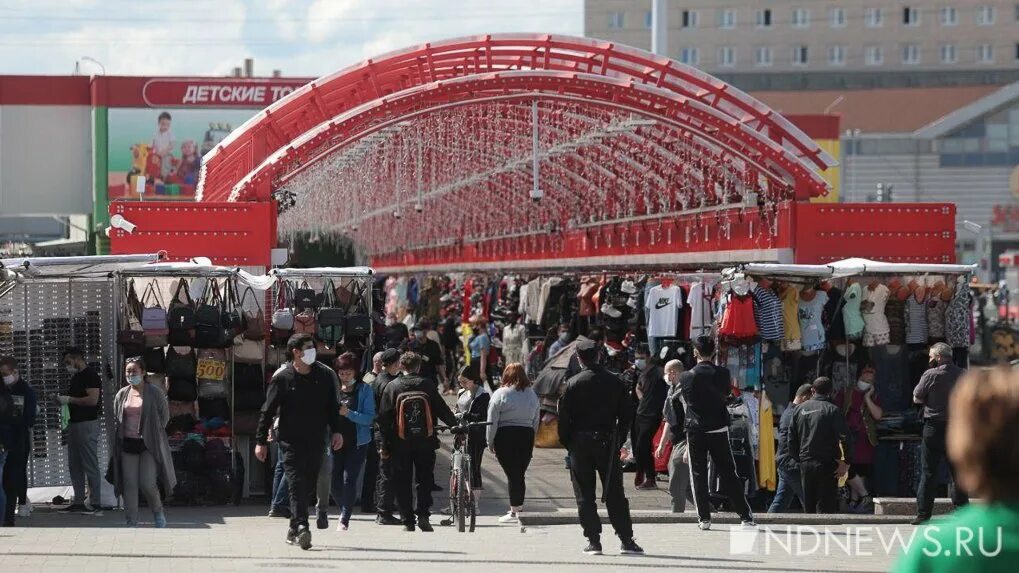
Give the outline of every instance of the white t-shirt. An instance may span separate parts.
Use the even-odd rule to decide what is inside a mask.
[[[713,314],[711,306],[711,300],[705,298],[705,284],[698,282],[690,285],[687,302],[691,319],[690,324],[690,338],[693,340],[701,336],[711,336],[713,321]]]
[[[682,306],[682,291],[676,284],[665,288],[660,285],[650,289],[645,298],[645,306],[648,323],[648,337],[676,337],[679,325],[679,311]]]

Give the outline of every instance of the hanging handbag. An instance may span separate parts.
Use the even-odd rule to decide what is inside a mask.
[[[164,365],[165,363],[165,373],[168,377],[190,379],[193,381],[196,375],[197,367],[197,360],[191,348],[182,349],[174,346],[169,346],[166,351]]]
[[[138,298],[133,279],[128,284],[128,292],[121,326],[118,332],[118,342],[124,349],[125,354],[132,356],[139,355],[145,344],[145,333],[141,323],[142,305]]]
[[[169,332],[168,337],[168,344],[182,346],[193,346],[195,334],[195,316],[194,303],[189,293],[187,281],[182,277],[179,282],[173,298],[169,304],[167,311],[167,319]]]
[[[197,398],[197,386],[194,378],[179,378],[170,376],[168,379],[167,388],[167,396],[170,401],[181,402],[194,402]]]
[[[146,345],[150,347],[161,347],[167,345],[169,331],[167,319],[167,313],[155,287],[155,281],[151,281],[146,288],[141,301],[143,307],[141,320],[146,339]]]
[[[152,373],[161,374],[165,374],[165,352],[163,346],[147,349],[142,355],[146,368],[147,372]]]
[[[211,280],[207,286],[202,300],[195,310],[195,346],[202,349],[213,348],[223,348],[225,344],[223,322],[224,304],[220,294],[217,280]]]
[[[228,394],[226,382],[229,376],[225,350],[216,348],[206,348],[198,351],[198,356],[196,377],[198,384],[198,398],[226,398]]]
[[[235,363],[254,364],[260,364],[263,362],[265,351],[264,341],[258,340],[252,340],[239,336],[234,339],[233,352],[233,358]]]
[[[232,279],[228,279],[225,283],[226,296],[224,297],[225,311],[223,315],[223,327],[230,332],[230,340],[246,331],[246,317],[239,303],[236,293],[236,285]]]
[[[356,282],[351,284],[353,285],[353,296],[351,300],[352,306],[354,310],[347,312],[345,320],[345,336],[361,337],[370,335],[372,325],[372,321],[368,311],[368,307],[366,302],[367,292],[367,282]]]
[[[323,292],[323,307],[317,313],[317,327],[316,338],[327,348],[334,348],[343,340],[346,322],[346,313],[344,309],[338,308],[334,296],[334,288],[331,280],[326,283]]]
[[[295,317],[293,309],[289,307],[288,295],[290,288],[286,280],[280,280],[278,284],[278,289],[276,309],[273,314],[271,324],[271,344],[275,347],[280,348],[285,347],[294,329]]]
[[[265,317],[260,303],[252,288],[248,287],[242,296],[239,305],[240,310],[245,314],[245,320],[246,326],[242,336],[249,341],[262,341],[265,337]],[[254,301],[257,312],[252,312],[244,310],[244,304],[250,294]]]
[[[317,332],[316,316],[313,309],[308,308],[297,314],[294,318],[294,323],[293,334],[306,334],[314,336]]]
[[[299,312],[309,309],[313,309],[317,306],[318,296],[314,289],[313,290],[305,280],[293,293],[293,307]]]

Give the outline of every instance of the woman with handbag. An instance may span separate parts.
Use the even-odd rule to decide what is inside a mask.
[[[171,494],[176,484],[174,469],[165,427],[169,419],[167,396],[160,388],[147,382],[145,364],[141,358],[128,358],[124,372],[129,385],[120,390],[114,398],[115,446],[111,456],[115,494],[123,497],[127,526],[133,527],[138,525],[138,491],[142,490],[153,513],[155,528],[164,528],[167,524],[157,483],[161,481],[167,495]]]

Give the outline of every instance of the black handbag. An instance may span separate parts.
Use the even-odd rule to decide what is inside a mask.
[[[214,278],[207,284],[203,299],[196,309],[195,314],[195,347],[200,348],[224,348],[233,341],[228,330],[224,328],[225,302],[220,293],[218,284]]]
[[[198,397],[197,388],[197,384],[194,378],[181,378],[170,376],[168,379],[168,387],[167,396],[169,400],[184,402],[194,402]]]
[[[195,314],[194,303],[190,296],[187,280],[181,278],[173,298],[168,307],[167,318],[169,331],[168,338],[168,344],[182,346],[193,346],[195,334]]]
[[[198,398],[199,417],[204,420],[211,418],[221,418],[225,420],[230,420],[231,409],[226,398]]]
[[[147,349],[142,356],[145,363],[146,369],[149,373],[165,374],[166,370],[166,356],[164,348],[160,347]]]
[[[237,296],[236,291],[236,287],[230,279],[225,283],[226,295],[224,300],[225,308],[222,324],[225,330],[230,332],[231,339],[245,332],[247,325],[247,320]]]
[[[316,319],[317,327],[316,338],[328,348],[333,348],[343,340],[346,324],[346,311],[336,306],[333,293],[334,289],[332,281],[327,281],[322,294],[322,303],[324,307],[319,310]]]
[[[166,350],[164,372],[168,377],[183,378],[194,380],[196,375],[197,365],[197,361],[193,351],[182,353],[177,352],[175,347],[171,346]]]
[[[145,346],[145,333],[141,321],[143,307],[137,294],[133,279],[128,284],[125,311],[122,322],[117,334],[118,343],[124,348],[126,354],[133,356],[140,354],[136,351]]]
[[[317,307],[318,295],[305,280],[300,287],[294,290],[293,297],[293,305],[297,312],[307,309],[313,309]]]
[[[351,301],[354,310],[347,313],[345,319],[345,336],[353,336],[358,337],[367,336],[371,333],[372,321],[367,309],[366,298],[367,283],[360,283],[354,290],[354,295]]]

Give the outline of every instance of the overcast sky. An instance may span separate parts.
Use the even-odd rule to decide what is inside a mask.
[[[272,69],[281,69],[286,76],[319,76],[368,57],[423,42],[467,35],[503,32],[545,32],[576,35],[583,34],[583,0],[133,0],[0,0],[0,74],[71,74],[77,61],[85,55],[101,62],[109,75],[226,75],[246,57],[255,57],[256,75],[269,75]],[[99,73],[98,65],[82,62],[82,73]]]

